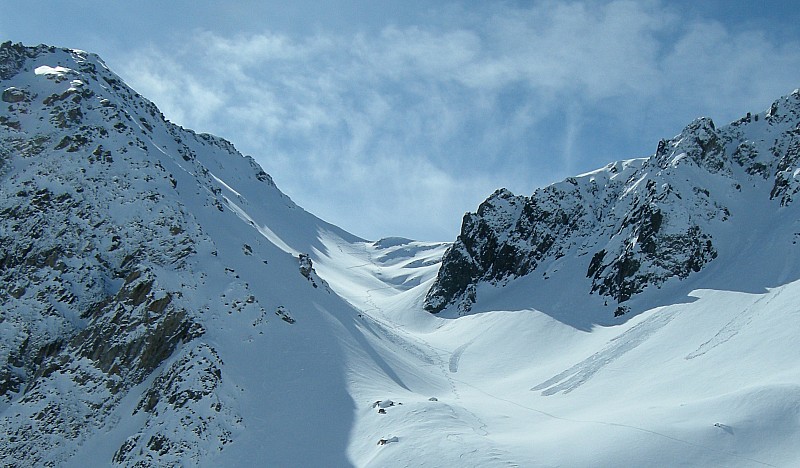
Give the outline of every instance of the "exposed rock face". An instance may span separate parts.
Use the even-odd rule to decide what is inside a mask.
[[[2,416],[0,422],[10,441],[0,446],[0,458],[26,464],[53,464],[59,457],[44,458],[42,447],[62,447],[65,440],[80,440],[89,428],[103,420],[131,387],[139,384],[182,346],[204,333],[195,316],[175,295],[181,293],[162,286],[154,267],[184,269],[203,236],[182,208],[160,207],[160,190],[170,188],[169,177],[158,163],[129,157],[127,141],[110,138],[128,129],[129,114],[119,112],[122,102],[135,103],[135,94],[123,87],[109,97],[120,103],[116,107],[102,105],[88,81],[116,82],[112,73],[98,67],[96,59],[84,53],[43,47],[31,48],[8,44],[0,46],[0,78],[19,82],[3,91],[3,101],[9,104],[2,117],[6,130],[0,129],[0,147],[4,159],[26,169],[1,176],[0,203],[0,308],[2,315],[0,350],[0,397],[5,407],[13,402],[18,411]],[[118,176],[134,165],[141,177],[157,183],[141,184]],[[60,66],[70,61],[75,69]],[[60,387],[66,394],[52,391]]]
[[[157,376],[155,380],[135,409],[133,414],[146,413],[147,419],[144,430],[127,438],[114,455],[112,461],[124,465],[137,464],[143,466],[157,464],[178,465],[188,463],[197,464],[202,461],[204,452],[213,449],[219,450],[232,441],[232,431],[241,425],[241,418],[233,414],[229,408],[223,404],[217,393],[222,381],[222,362],[217,352],[207,344],[197,344]],[[181,418],[170,418],[165,421],[158,417],[164,413],[177,415]],[[198,438],[203,442],[205,450],[199,452],[195,446]],[[193,434],[192,438],[182,434]]]
[[[26,47],[20,44],[13,44],[9,41],[0,45],[0,79],[4,80],[8,80],[18,73],[20,69],[28,58],[31,58],[45,51],[54,51],[55,48],[45,46],[31,47]]]
[[[576,294],[599,294],[614,304],[621,304],[650,287],[658,287],[672,279],[682,279],[700,271],[718,256],[714,232],[732,217],[728,204],[743,197],[742,186],[771,186],[769,197],[784,206],[790,204],[800,189],[798,178],[800,146],[800,92],[777,100],[766,113],[750,115],[719,130],[708,117],[691,122],[677,137],[659,142],[656,153],[649,158],[614,163],[600,170],[539,189],[530,197],[516,196],[506,190],[499,190],[481,204],[476,213],[465,214],[459,237],[445,255],[437,280],[426,297],[425,308],[434,314],[454,305],[462,314],[468,312],[475,301],[478,287],[481,283],[501,285],[511,280],[547,270],[541,266],[568,262],[585,272],[590,281],[587,289]],[[616,314],[624,313],[625,307],[619,307]]]
[[[300,253],[298,257],[299,266],[299,270],[302,276],[303,276],[311,282],[313,283],[313,279],[312,274],[314,271],[313,267],[313,263],[309,255],[304,253]],[[316,284],[313,285],[316,287]]]

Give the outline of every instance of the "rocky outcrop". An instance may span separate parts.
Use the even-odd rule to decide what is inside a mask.
[[[299,270],[300,274],[315,288],[319,288],[320,283],[326,291],[330,292],[329,288],[327,283],[319,277],[314,269],[311,257],[305,253],[300,253],[298,256]]]
[[[41,45],[36,47],[27,47],[20,44],[14,44],[10,41],[0,44],[0,80],[7,80],[16,75],[25,63],[27,59],[34,57],[43,52],[55,50],[55,48]]]
[[[24,101],[27,97],[25,91],[18,88],[13,87],[9,87],[4,90],[2,94],[2,101],[8,103],[12,104]]]
[[[114,223],[86,192],[67,186],[55,187],[41,179],[20,180],[16,189],[0,200],[0,259],[2,334],[0,361],[0,396],[6,406],[13,401],[17,412],[1,416],[0,425],[10,435],[8,443],[0,444],[0,459],[39,464],[53,459],[40,448],[83,438],[87,430],[106,418],[129,389],[139,384],[182,346],[204,333],[193,311],[187,311],[174,292],[162,286],[152,268],[158,264],[181,268],[198,241],[196,230],[185,226],[181,235],[174,235],[180,212],[151,222]],[[52,392],[55,387],[67,393]]]

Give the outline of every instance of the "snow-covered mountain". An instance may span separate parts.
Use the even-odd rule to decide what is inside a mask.
[[[436,313],[448,308],[461,315],[468,312],[497,286],[523,280],[531,296],[528,304],[569,321],[579,320],[609,324],[631,310],[639,312],[652,305],[655,296],[669,302],[702,285],[738,288],[753,286],[752,280],[765,283],[757,286],[773,286],[800,275],[797,240],[800,236],[796,198],[800,185],[800,90],[774,102],[766,112],[751,114],[720,129],[708,118],[698,118],[672,139],[660,141],[655,154],[647,158],[617,162],[595,171],[536,190],[529,198],[499,189],[474,212],[465,215],[460,235],[445,257],[436,282],[426,297],[426,310]],[[750,275],[743,281],[719,281],[719,270],[741,272],[758,269],[757,281]],[[567,282],[571,291],[561,298],[545,292]],[[715,272],[699,274],[718,264]]]
[[[275,187],[270,177],[250,158],[240,155],[229,142],[209,135],[199,135],[166,122],[154,105],[127,87],[99,58],[84,52],[42,46],[31,48],[5,43],[0,50],[3,96],[0,147],[0,233],[2,274],[0,340],[2,417],[0,423],[7,438],[0,446],[0,458],[21,465],[62,465],[81,454],[124,465],[194,463],[221,451],[249,426],[247,403],[289,411],[294,406],[285,400],[301,396],[322,412],[328,398],[345,399],[344,386],[320,380],[317,388],[291,389],[296,353],[315,371],[311,357],[339,346],[319,316],[357,314],[315,274],[308,254],[327,249],[320,239],[350,245],[361,240],[304,212]],[[265,446],[290,445],[285,438],[295,435],[283,425],[264,423],[275,442]],[[255,375],[272,382],[264,393],[244,383]],[[338,374],[328,358],[318,363],[331,367],[321,375]],[[311,335],[301,332],[309,321],[317,321]]]
[[[799,92],[778,100],[769,110],[718,129],[706,118],[694,122],[678,137],[662,142],[652,158],[620,162],[521,197],[500,190],[465,219],[461,235],[453,245],[388,237],[371,243],[306,213],[278,190],[263,169],[224,140],[168,123],[153,104],[129,88],[94,55],[82,51],[6,43],[0,46],[0,423],[0,459],[5,466],[787,466],[800,464],[800,349],[795,338],[800,330],[800,268],[797,261]]]

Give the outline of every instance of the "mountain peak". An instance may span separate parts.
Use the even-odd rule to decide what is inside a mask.
[[[228,444],[241,419],[239,400],[230,399],[237,381],[222,368],[222,359],[242,344],[224,334],[231,328],[260,337],[269,316],[304,320],[308,297],[327,309],[350,310],[316,279],[308,252],[323,251],[321,234],[346,244],[359,239],[306,213],[279,191],[268,174],[251,157],[243,156],[226,139],[187,130],[168,122],[155,105],[131,89],[96,56],[82,51],[44,46],[28,47],[8,42],[0,45],[0,227],[0,311],[0,408],[14,408],[3,412],[0,427],[14,439],[0,445],[0,460],[26,460],[26,464],[63,465],[85,441],[112,437],[106,461],[129,465],[198,462]],[[111,420],[134,417],[136,428],[101,427]]]
[[[713,263],[721,252],[734,252],[725,238],[731,226],[746,226],[754,221],[747,206],[764,202],[753,200],[756,195],[742,187],[755,187],[762,198],[776,200],[774,206],[787,206],[800,188],[796,175],[800,170],[798,135],[800,94],[794,93],[777,100],[760,120],[750,115],[719,129],[709,117],[698,118],[685,127],[678,136],[660,141],[654,156],[636,163],[612,163],[605,168],[540,189],[529,197],[516,197],[501,190],[489,197],[474,214],[466,214],[458,240],[445,255],[438,279],[426,297],[426,308],[433,313],[452,307],[457,315],[467,313],[480,298],[481,285],[500,287],[514,280],[544,285],[560,271],[583,271],[586,283],[578,288],[587,296],[566,302],[597,315],[588,320],[609,323],[608,317],[623,315],[630,310],[630,299],[688,279]],[[532,298],[532,303],[561,317],[569,316],[560,306],[541,298]],[[787,231],[777,235],[791,239],[791,219],[784,219]]]

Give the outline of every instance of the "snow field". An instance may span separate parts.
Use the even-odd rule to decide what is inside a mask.
[[[378,338],[375,345],[387,348],[382,354],[391,368],[404,370],[417,359],[416,378],[390,379],[360,379],[354,374],[350,386],[357,408],[349,452],[355,466],[675,466],[791,466],[798,458],[792,441],[800,434],[798,367],[800,349],[792,338],[797,331],[799,281],[760,293],[697,289],[686,301],[651,309],[617,326],[594,326],[588,330],[577,329],[535,310],[492,311],[449,320],[429,315],[418,307],[424,285],[413,299],[409,290],[395,295],[374,293],[393,289],[378,289],[377,278],[390,284],[405,273],[396,267],[365,262],[376,253],[356,246],[350,250],[351,258],[333,258],[343,268],[328,278],[333,290],[363,307],[362,316],[395,331],[395,339]],[[390,398],[405,403],[379,414],[369,406],[370,399]],[[394,446],[373,446],[379,437],[398,436]],[[423,377],[426,373],[441,385],[438,394]],[[386,310],[393,310],[404,324],[399,328]]]

